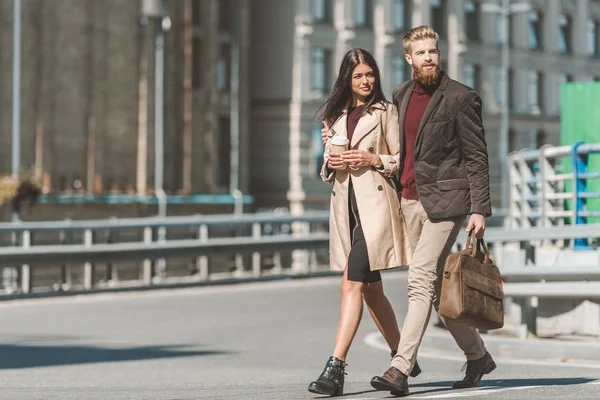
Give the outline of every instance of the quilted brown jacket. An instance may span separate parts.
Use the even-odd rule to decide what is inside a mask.
[[[427,214],[430,219],[446,219],[474,213],[480,213],[490,217],[491,212],[488,156],[481,114],[482,106],[481,99],[476,91],[450,78],[443,71],[440,84],[435,91],[422,119],[417,135],[414,154],[415,179],[420,200]],[[405,145],[404,122],[409,101],[414,87],[414,80],[401,83],[394,91],[393,100],[399,111],[400,139],[400,177],[405,156]]]

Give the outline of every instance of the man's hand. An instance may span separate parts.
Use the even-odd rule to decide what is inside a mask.
[[[326,121],[322,121],[324,127],[323,127],[321,131],[322,133],[322,137],[323,145],[325,145],[327,141],[327,139],[331,136],[331,132],[329,127]]]
[[[341,155],[336,153],[331,153],[329,154],[328,167],[329,169],[338,170],[345,169],[344,162]]]
[[[477,239],[483,238],[485,229],[485,215],[475,213],[470,216],[466,231],[469,232],[473,231]]]
[[[343,158],[349,166],[353,167],[372,166],[376,166],[379,162],[379,156],[362,150],[349,150],[342,153]]]

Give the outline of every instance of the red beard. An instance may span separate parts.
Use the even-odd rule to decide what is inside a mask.
[[[418,67],[414,66],[415,75],[419,83],[425,86],[433,86],[437,84],[439,80],[440,74],[440,64],[434,64],[434,70],[426,70],[422,67]]]

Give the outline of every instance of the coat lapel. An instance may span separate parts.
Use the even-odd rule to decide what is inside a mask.
[[[343,109],[343,114],[335,121],[331,128],[333,136],[343,136],[347,137],[347,121],[348,113],[346,108],[344,111]]]
[[[414,89],[414,82],[405,92],[403,96],[402,95],[402,100],[399,106],[400,109],[398,110],[399,114],[399,118],[400,130],[402,133],[404,130],[404,123],[409,102],[412,95],[412,93]]]
[[[352,148],[374,129],[379,123],[379,117],[378,119],[375,110],[371,110],[366,113],[360,118],[358,123],[352,136],[351,145]]]

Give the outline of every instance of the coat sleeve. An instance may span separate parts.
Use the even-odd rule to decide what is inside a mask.
[[[460,99],[456,130],[466,167],[470,189],[471,205],[470,213],[479,213],[487,216],[491,216],[491,208],[489,174],[488,154],[481,114],[482,110],[482,104],[480,96],[474,91],[470,90]]]
[[[389,104],[384,116],[383,125],[385,141],[389,150],[390,154],[380,154],[379,156],[382,161],[383,168],[378,171],[387,177],[391,177],[398,172],[400,157],[400,144],[399,131],[398,112],[396,106],[392,104]]]
[[[323,181],[327,183],[333,183],[335,179],[335,170],[330,170],[327,165],[329,159],[330,147],[331,137],[329,137],[325,145],[324,154],[324,161],[322,167],[321,165],[321,170],[320,175]]]

